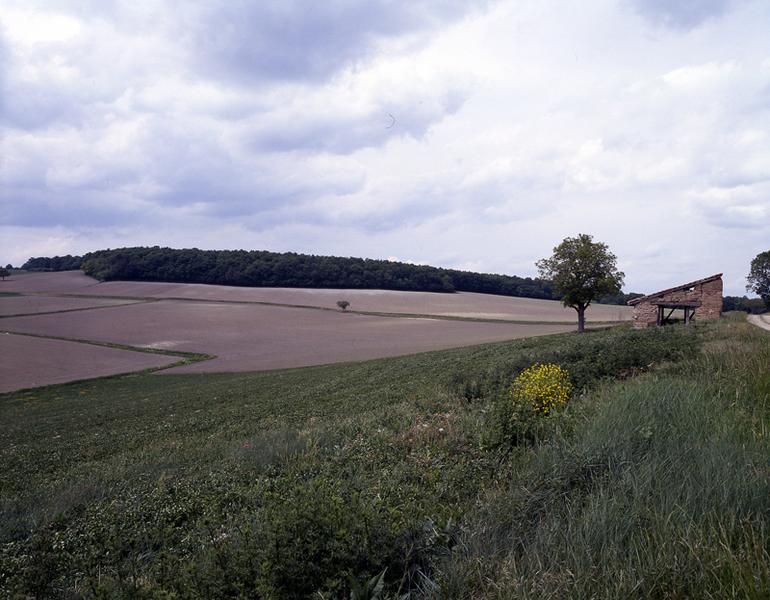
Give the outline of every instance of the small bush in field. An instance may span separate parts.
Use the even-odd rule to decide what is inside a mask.
[[[514,406],[514,415],[523,415],[528,412],[537,415],[548,416],[554,409],[566,404],[572,391],[572,386],[568,372],[557,364],[536,364],[526,369],[515,378],[509,391],[509,396]]]
[[[350,306],[350,302],[346,300],[338,300],[336,304],[340,309],[344,311]]]

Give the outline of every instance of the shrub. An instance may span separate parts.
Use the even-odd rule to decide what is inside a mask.
[[[535,364],[525,369],[514,379],[505,395],[497,399],[492,408],[490,428],[485,444],[489,446],[511,446],[535,442],[545,436],[550,424],[547,420],[553,411],[565,405],[569,399],[573,388],[568,371],[555,364]]]
[[[517,413],[531,413],[546,416],[554,409],[566,404],[572,391],[572,385],[567,371],[555,364],[536,364],[526,369],[514,379],[509,391],[509,395]]]

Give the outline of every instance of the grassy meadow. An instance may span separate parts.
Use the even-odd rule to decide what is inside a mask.
[[[351,598],[405,598],[768,598],[770,578],[770,336],[735,316],[717,323],[634,331],[624,327],[578,335],[566,334],[356,363],[247,374],[161,375],[140,374],[61,385],[0,395],[0,596],[14,598]],[[534,363],[557,363],[569,372],[575,389],[571,402],[524,435],[513,435],[505,416],[511,379]]]

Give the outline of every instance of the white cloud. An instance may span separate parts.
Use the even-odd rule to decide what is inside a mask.
[[[375,23],[343,0],[309,12],[281,5],[67,2],[51,5],[11,1],[3,15],[0,196],[4,226],[0,252],[11,256],[71,252],[135,243],[209,247],[248,247],[377,257],[402,256],[430,264],[527,275],[561,238],[585,231],[610,244],[623,263],[629,288],[647,291],[721,270],[740,274],[770,238],[770,47],[765,29],[770,10],[763,1],[713,2],[696,9],[640,0],[572,5],[554,1],[499,1],[474,10],[457,2],[411,4],[401,12],[391,3],[377,3]],[[286,28],[264,27],[285,16]]]
[[[24,9],[4,8],[0,22],[6,37],[16,46],[22,48],[38,44],[47,44],[70,41],[83,33],[82,23],[77,19],[69,15],[30,9]]]

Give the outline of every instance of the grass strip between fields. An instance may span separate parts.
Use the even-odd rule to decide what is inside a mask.
[[[164,365],[153,367],[148,367],[136,370],[101,376],[78,379],[67,382],[69,384],[85,382],[92,380],[124,377],[128,375],[146,374],[214,359],[218,356],[211,354],[180,351],[129,345],[125,344],[49,335],[14,331],[10,330],[0,330],[0,335],[12,335],[69,342],[134,352],[167,356],[180,358],[180,360]],[[26,388],[5,393],[10,394],[27,391]],[[50,384],[54,386],[65,384]],[[50,385],[38,387],[52,387]]]
[[[93,306],[45,311],[26,313],[20,313],[0,315],[0,319],[4,319],[18,317],[27,317],[76,312],[103,309],[124,307],[139,304],[145,304],[158,301],[151,299],[136,299],[135,301],[118,304],[99,306]],[[43,296],[47,298],[51,296]]]

